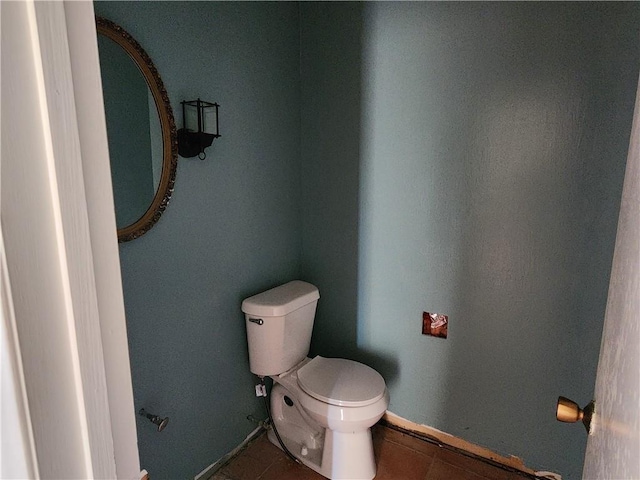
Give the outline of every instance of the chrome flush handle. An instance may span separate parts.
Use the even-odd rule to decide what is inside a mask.
[[[257,324],[258,325],[263,325],[264,322],[263,319],[259,318],[249,318],[249,321]]]

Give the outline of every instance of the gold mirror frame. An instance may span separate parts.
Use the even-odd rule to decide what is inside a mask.
[[[109,38],[122,47],[138,67],[144,77],[153,97],[159,117],[163,144],[163,158],[162,169],[159,184],[152,202],[144,214],[134,223],[122,228],[117,228],[118,242],[126,242],[140,237],[153,227],[167,207],[174,189],[178,155],[177,136],[174,118],[166,90],[158,72],[149,56],[136,40],[120,26],[102,17],[96,16],[97,33]]]

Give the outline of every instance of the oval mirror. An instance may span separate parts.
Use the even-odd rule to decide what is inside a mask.
[[[174,188],[177,162],[177,140],[175,124],[172,111],[164,85],[151,59],[137,41],[121,27],[104,18],[96,17],[100,62],[116,217],[118,240],[123,242],[135,239],[147,232],[158,220],[167,206]]]

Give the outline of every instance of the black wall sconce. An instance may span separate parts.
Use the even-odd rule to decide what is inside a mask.
[[[207,102],[198,99],[191,101],[181,101],[183,117],[183,128],[177,131],[178,141],[178,152],[180,156],[187,158],[198,156],[202,161],[206,158],[205,148],[209,147],[212,143],[214,139],[220,137],[219,130],[218,114],[219,104]]]

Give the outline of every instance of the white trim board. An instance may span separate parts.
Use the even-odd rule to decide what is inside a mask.
[[[35,445],[24,378],[24,372],[18,338],[10,284],[6,262],[2,229],[0,224],[0,389],[2,396],[0,403],[0,478],[40,478],[38,467]]]
[[[65,57],[66,35],[60,12],[63,4],[63,3],[1,2],[2,22],[2,117],[12,121],[2,123],[2,202],[0,212],[16,324],[39,472],[43,478],[114,478],[111,433],[100,428],[108,424],[108,410],[104,408],[106,395],[95,306],[92,273],[85,263],[87,250],[86,210],[83,214],[83,188],[76,189],[75,184],[81,177],[73,99],[69,94],[72,84],[68,74],[68,53]],[[96,414],[95,422],[90,426],[87,421],[89,411]],[[95,342],[97,350],[87,351]]]
[[[131,479],[140,478],[135,415],[120,266],[105,117],[103,107],[103,102],[93,2],[64,2],[74,94],[76,101],[76,109],[88,219],[89,232],[96,289],[107,391],[117,479]]]
[[[89,2],[40,2],[29,0],[18,2],[0,2],[2,26],[2,117],[13,121],[2,123],[1,207],[0,213],[16,328],[14,351],[21,353],[25,388],[35,447],[36,464],[32,470],[43,478],[99,478],[140,479],[140,473],[115,224],[100,79],[93,4]],[[30,455],[27,445],[22,452],[27,461]]]

